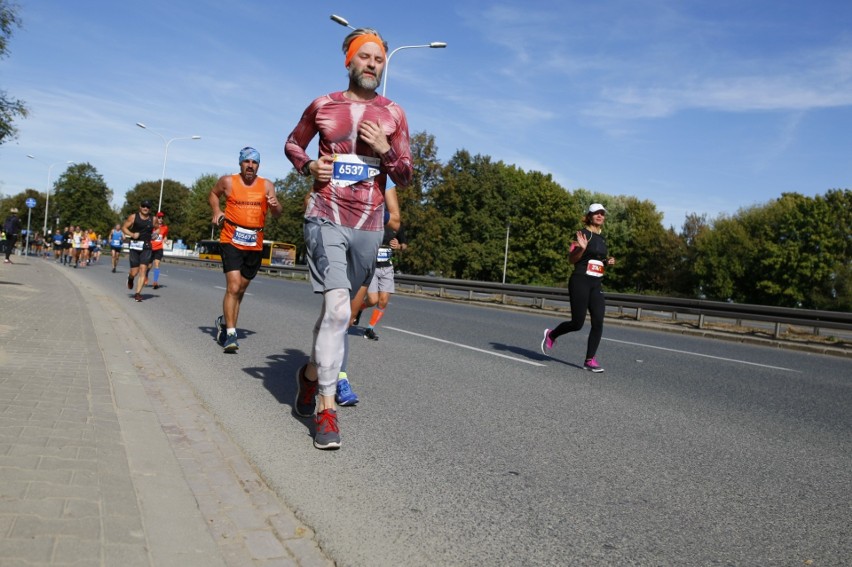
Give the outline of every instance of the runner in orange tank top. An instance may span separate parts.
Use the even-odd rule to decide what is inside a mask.
[[[164,245],[169,229],[165,222],[165,212],[159,211],[154,218],[154,227],[151,240],[152,260],[152,286],[156,291],[160,287],[159,282],[160,264],[164,256]]]
[[[226,276],[226,291],[223,301],[223,314],[216,318],[217,341],[227,353],[235,353],[239,347],[236,330],[241,301],[250,282],[255,276],[261,264],[266,214],[270,209],[273,216],[279,217],[283,209],[277,200],[273,183],[257,175],[260,161],[259,151],[250,147],[245,147],[240,152],[239,160],[240,174],[221,176],[207,197],[212,210],[212,222],[221,227],[220,240],[223,269]],[[220,198],[225,196],[225,212],[221,210]]]

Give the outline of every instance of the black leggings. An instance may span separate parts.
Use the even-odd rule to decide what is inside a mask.
[[[587,311],[589,312],[591,320],[591,330],[588,337],[586,359],[594,358],[601,340],[605,310],[605,300],[603,295],[601,278],[592,277],[584,275],[573,275],[569,280],[569,294],[571,307],[572,319],[561,323],[549,333],[550,338],[555,341],[559,336],[582,329]]]
[[[16,241],[17,239],[17,235],[6,235],[5,246],[5,259],[9,260],[11,255],[14,250]]]

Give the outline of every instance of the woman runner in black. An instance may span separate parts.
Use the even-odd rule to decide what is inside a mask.
[[[602,280],[606,266],[615,265],[615,259],[607,254],[606,242],[600,234],[605,220],[606,211],[603,205],[594,202],[589,208],[583,220],[584,228],[576,233],[576,241],[572,242],[569,253],[569,260],[574,266],[574,270],[569,280],[569,292],[572,317],[570,321],[563,322],[553,329],[545,329],[540,349],[544,355],[548,355],[559,336],[579,330],[583,327],[587,310],[591,317],[591,330],[589,334],[584,365],[585,369],[597,373],[605,371],[596,360],[596,352],[601,341],[605,311],[605,301],[602,288]]]

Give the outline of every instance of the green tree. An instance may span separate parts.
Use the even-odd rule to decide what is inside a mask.
[[[220,177],[215,174],[203,174],[197,178],[190,189],[189,196],[185,205],[185,213],[186,219],[182,235],[188,248],[192,249],[198,241],[213,238],[216,230],[212,223],[212,213],[208,200],[208,195]]]
[[[821,197],[811,198],[795,193],[784,193],[779,199],[752,211],[749,224],[760,251],[753,259],[753,277],[742,284],[747,291],[747,301],[753,303],[812,308],[829,303],[826,296],[838,274],[843,272],[843,258],[848,264],[849,232],[849,198],[845,199],[847,208],[833,209],[844,201],[836,192],[828,199]]]
[[[500,169],[503,163],[495,164],[488,157],[472,156],[467,151],[458,151],[444,169],[443,181],[429,192],[426,201],[426,218],[430,225],[428,233],[419,231],[411,240],[420,257],[417,267],[419,273],[437,272],[447,277],[498,282],[502,269],[502,246],[505,223],[512,211],[500,197]]]
[[[701,295],[699,288],[699,282],[693,269],[697,255],[695,243],[699,236],[710,229],[706,214],[691,213],[686,215],[679,237],[682,243],[684,254],[681,270],[674,284],[674,289],[678,294],[689,297],[696,297]]]
[[[189,188],[179,182],[166,178],[163,183],[162,196],[162,209],[166,215],[166,223],[169,227],[168,238],[174,240],[181,238],[185,239],[188,221],[187,204],[190,194]],[[152,205],[151,213],[155,215],[160,196],[160,181],[145,181],[139,183],[126,193],[125,200],[121,210],[122,221],[129,215],[138,211],[140,202],[146,199],[151,201]]]
[[[815,308],[842,311],[852,311],[852,190],[831,189],[827,193],[822,200],[820,213],[824,215],[823,221],[830,225],[833,236],[828,259],[833,268],[826,280],[821,282],[814,288],[811,302]]]
[[[4,198],[0,204],[0,227],[2,227],[2,223],[10,214],[11,208],[18,208],[18,216],[21,221],[23,230],[27,229],[28,215],[30,219],[30,229],[33,233],[37,232],[41,234],[44,220],[44,193],[32,188],[27,188],[23,192]],[[35,199],[36,204],[31,213],[26,205],[26,201],[30,198]]]
[[[568,260],[568,251],[572,237],[579,225],[580,208],[565,189],[554,181],[550,175],[535,171],[526,172],[512,167],[503,170],[503,200],[510,213],[505,216],[509,224],[509,251],[506,264],[506,282],[545,286],[564,285],[573,268]],[[505,255],[505,239],[503,239],[503,254],[498,254],[498,261]]]
[[[57,179],[51,199],[51,216],[57,219],[59,226],[78,225],[85,229],[92,228],[100,235],[104,235],[118,220],[110,204],[113,193],[94,166],[88,163],[77,163],[72,165]]]
[[[616,267],[608,271],[608,288],[641,293],[666,293],[671,290],[681,268],[685,250],[681,245],[681,241],[673,231],[666,231],[662,224],[662,213],[657,212],[655,205],[649,201],[630,196],[624,196],[614,199],[610,199],[611,203],[604,228],[607,234],[614,235],[607,238],[611,255],[617,259]]]
[[[509,227],[509,252],[506,272],[507,282],[549,284],[566,281],[569,270],[567,259],[568,236],[563,227],[566,216],[578,216],[569,196],[550,176],[537,172],[527,172],[500,162],[494,163],[486,156],[473,156],[463,150],[456,153],[436,179],[441,179],[425,192],[420,216],[416,219],[414,235],[410,235],[412,254],[405,255],[413,273],[434,273],[448,277],[486,281],[502,281],[507,223]]]
[[[8,95],[6,91],[0,89],[0,145],[17,138],[17,129],[13,123],[16,118],[24,118],[28,116],[29,111],[24,102]],[[0,58],[8,57],[8,43],[15,28],[21,27],[21,22],[17,13],[18,9],[16,5],[5,0],[0,0]]]
[[[438,149],[433,136],[425,132],[418,132],[412,136],[410,142],[414,174],[410,186],[406,187],[396,187],[405,234],[409,240],[409,247],[413,244],[414,240],[426,223],[427,219],[424,215],[424,202],[426,197],[433,188],[441,182],[443,166],[437,156]],[[405,253],[396,255],[394,261],[396,269],[406,273],[415,273],[415,265],[419,252],[414,248],[410,248]]]
[[[712,229],[698,234],[695,240],[696,256],[694,270],[699,283],[699,290],[707,299],[743,301],[745,296],[740,290],[746,276],[755,243],[749,239],[748,231],[740,219],[727,217],[723,215],[712,222]]]
[[[295,170],[291,170],[284,179],[276,179],[274,183],[276,190],[276,196],[282,207],[282,215],[276,219],[270,215],[268,222],[268,231],[267,238],[273,240],[287,242],[297,246],[299,257],[303,255],[305,250],[303,229],[305,210],[305,198],[312,189],[313,185],[312,179],[298,174]]]

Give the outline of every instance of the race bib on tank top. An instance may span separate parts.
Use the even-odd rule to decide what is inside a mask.
[[[256,230],[252,230],[237,226],[233,235],[232,242],[235,244],[243,246],[252,247],[257,244],[257,236],[258,232]]]

